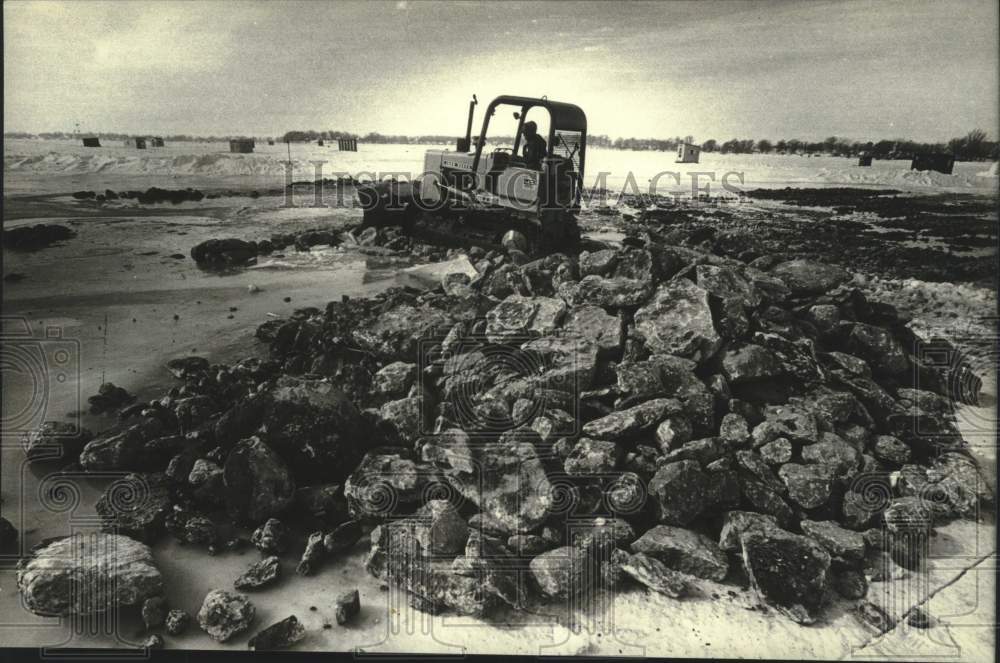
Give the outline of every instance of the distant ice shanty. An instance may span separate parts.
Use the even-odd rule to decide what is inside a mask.
[[[275,141],[272,139],[268,139],[267,144],[270,145],[275,145]]]
[[[82,137],[82,143],[84,147],[101,147],[100,141],[98,137],[94,136]]]
[[[146,138],[140,137],[131,137],[123,140],[123,145],[127,147],[133,147],[136,149],[147,149],[147,143]]]
[[[863,167],[870,167],[872,164],[873,157],[871,153],[862,150],[859,154],[859,159],[858,166]]]
[[[684,142],[679,145],[678,148],[676,163],[699,163],[699,158],[701,149],[699,146],[689,143]]]
[[[954,163],[954,155],[943,153],[927,153],[914,155],[911,164],[911,170],[926,171],[932,170],[946,174],[952,174]]]
[[[325,145],[324,140],[322,139],[318,139],[317,141],[317,145],[321,147]]]
[[[161,137],[152,137],[149,139],[151,147],[165,147],[164,139]]]
[[[339,138],[338,141],[338,147],[339,151],[348,151],[357,152],[357,139],[349,138]]]
[[[229,149],[231,153],[251,153],[254,151],[255,143],[254,139],[250,138],[241,138],[237,139],[230,139],[229,144]]]

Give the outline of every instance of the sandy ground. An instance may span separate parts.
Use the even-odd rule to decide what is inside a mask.
[[[5,253],[4,272],[24,272],[26,279],[3,290],[4,342],[68,349],[69,357],[53,369],[66,378],[39,381],[31,374],[4,374],[4,412],[32,412],[29,406],[45,396],[37,419],[60,419],[78,410],[102,381],[112,381],[147,399],[161,394],[172,382],[163,365],[172,358],[196,352],[222,362],[259,351],[252,331],[271,313],[283,316],[300,306],[320,306],[343,295],[363,296],[395,283],[399,266],[334,248],[277,257],[243,273],[222,276],[201,272],[187,256],[191,246],[211,236],[266,237],[269,233],[357,219],[351,210],[281,209],[281,200],[234,198],[145,211],[124,210],[109,216],[81,215],[69,199],[21,202],[20,217],[72,218],[77,237],[59,246],[28,254]],[[299,649],[453,653],[591,654],[693,657],[853,658],[924,657],[979,661],[993,660],[995,514],[984,514],[980,521],[960,521],[941,528],[932,545],[930,574],[874,584],[868,596],[898,617],[920,602],[937,618],[935,627],[921,632],[903,624],[882,638],[859,622],[843,603],[832,605],[823,623],[804,628],[773,612],[762,610],[751,593],[729,585],[703,584],[699,596],[678,601],[632,588],[594,597],[591,607],[545,605],[494,624],[452,616],[431,617],[411,609],[395,591],[385,591],[363,569],[364,543],[314,576],[300,579],[293,571],[300,549],[283,557],[283,580],[274,588],[254,595],[258,629],[294,613],[309,630]],[[3,514],[20,529],[25,547],[51,536],[94,529],[93,507],[106,481],[78,480],[24,464],[18,436],[6,430],[2,446]],[[13,646],[134,646],[143,639],[136,616],[122,613],[101,624],[35,617],[21,607],[11,559],[0,566],[0,643]],[[165,538],[153,548],[172,605],[195,613],[208,589],[228,586],[258,555],[255,550],[211,556]],[[989,381],[987,407],[964,409],[963,428],[995,483],[996,383]],[[359,588],[363,611],[354,625],[340,628],[333,619],[333,600],[341,591]],[[182,637],[167,639],[169,648],[244,649],[245,636],[220,646],[195,627]],[[67,477],[77,488],[72,500],[53,500],[51,489]],[[87,414],[81,423],[97,432],[112,422]],[[247,290],[251,283],[263,289],[255,295]]]

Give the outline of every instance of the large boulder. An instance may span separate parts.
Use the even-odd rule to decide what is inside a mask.
[[[804,259],[798,259],[781,263],[772,268],[769,273],[773,276],[778,277],[791,292],[793,296],[814,295],[820,295],[850,280],[850,273],[838,266]]]
[[[566,305],[562,300],[546,297],[524,297],[516,294],[509,296],[486,314],[487,321],[486,334],[489,341],[495,343],[502,343],[514,340],[521,342],[529,338],[550,334],[559,326],[566,311]]]
[[[484,529],[508,535],[530,532],[543,524],[553,507],[554,489],[550,482],[543,463],[529,437],[522,437],[518,430],[504,435],[498,442],[488,443],[472,450],[471,457],[464,459],[456,458],[457,465],[446,472],[447,479],[464,497],[478,507]],[[463,463],[470,463],[463,469]]]
[[[419,538],[425,526],[413,519],[403,519],[389,522],[376,527],[371,534],[371,549],[364,564],[370,574],[405,591],[412,606],[430,612],[449,610],[465,615],[483,616],[502,602],[490,581],[492,565],[467,565],[456,569],[454,565],[459,560],[453,554],[431,556],[432,549],[421,544]]]
[[[240,442],[228,455],[224,468],[225,501],[229,515],[240,521],[259,522],[280,514],[292,503],[295,493],[295,480],[283,461],[274,451],[258,438],[254,437]]]
[[[623,342],[623,326],[622,319],[618,316],[609,314],[599,306],[585,305],[573,309],[568,313],[562,329],[566,335],[573,336],[595,343],[602,357],[615,357],[621,350]]]
[[[329,482],[342,480],[355,467],[372,443],[371,437],[366,435],[360,412],[347,396],[332,384],[324,381],[284,376],[279,378],[264,407],[262,429],[266,434],[267,443],[286,461],[296,477],[305,481]]]
[[[631,544],[632,551],[649,555],[665,563],[669,568],[698,577],[721,581],[725,579],[729,566],[725,556],[715,542],[702,534],[684,528],[660,525],[652,528]]]
[[[635,332],[654,353],[665,353],[688,358],[700,363],[712,357],[720,346],[721,338],[715,329],[707,291],[685,279],[678,279],[661,285],[647,305],[637,311],[635,315]]]
[[[344,492],[350,513],[356,519],[380,521],[411,513],[417,509],[434,488],[442,483],[442,477],[439,471],[432,465],[415,461],[402,449],[386,448],[373,451],[366,455],[345,483]]]
[[[545,596],[565,598],[578,594],[583,594],[587,592],[590,578],[594,575],[588,572],[588,567],[593,563],[586,551],[574,546],[563,546],[543,553],[532,559],[529,566],[533,579]]]
[[[129,536],[145,543],[152,543],[158,535],[162,533],[167,515],[171,508],[172,501],[169,481],[165,475],[160,473],[151,474],[130,474],[111,483],[96,504],[95,509],[100,517],[104,531]]]
[[[650,290],[650,283],[636,279],[624,278],[607,278],[595,275],[584,276],[579,282],[569,282],[560,284],[558,294],[573,307],[580,307],[589,305],[602,307],[606,309],[618,309],[639,306],[649,298]]]
[[[827,584],[827,576],[831,561],[830,556],[820,545],[808,537],[794,534],[772,525],[760,524],[750,527],[740,535],[743,561],[752,587],[762,599],[798,623],[811,624],[818,618]]]
[[[381,314],[370,324],[353,330],[353,338],[362,348],[370,351],[388,361],[395,360],[412,361],[421,345],[441,340],[456,321],[447,313],[438,309],[427,307],[418,308],[410,305],[400,305]]]
[[[17,570],[17,584],[25,606],[33,613],[46,616],[89,615],[122,606],[139,606],[148,598],[163,594],[163,580],[148,546],[126,536],[101,533],[86,536],[79,534],[47,540],[32,550],[31,554],[20,561]]]
[[[702,471],[699,462],[692,460],[683,460],[662,465],[648,484],[649,495],[653,498],[658,519],[663,523],[671,525],[684,526],[715,505],[718,497],[713,490],[713,484],[709,477]]]

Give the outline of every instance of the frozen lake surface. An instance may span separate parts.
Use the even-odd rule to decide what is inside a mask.
[[[283,144],[258,143],[253,154],[231,154],[224,142],[175,142],[164,147],[138,150],[105,141],[107,147],[87,148],[71,140],[12,139],[5,141],[4,181],[7,194],[56,193],[75,189],[140,188],[144,186],[270,188],[283,186],[287,181],[288,148]],[[633,183],[645,194],[655,178],[656,192],[691,192],[693,173],[700,173],[697,183],[721,194],[724,175],[732,186],[745,188],[799,186],[869,186],[926,192],[939,191],[996,192],[998,182],[993,164],[981,162],[956,162],[953,175],[912,171],[908,160],[875,160],[870,168],[859,167],[855,158],[766,154],[734,154],[702,153],[700,164],[676,164],[674,152],[618,150],[591,148],[587,153],[585,184],[589,187],[604,181],[608,190],[633,192]],[[448,146],[379,144],[358,144],[359,152],[340,152],[335,146],[300,143],[291,145],[292,179],[299,180],[348,174],[360,179],[382,178],[392,173],[420,174],[425,150]]]

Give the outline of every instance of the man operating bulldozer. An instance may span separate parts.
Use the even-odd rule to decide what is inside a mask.
[[[546,153],[547,146],[546,141],[537,133],[537,124],[533,121],[529,121],[524,124],[523,130],[525,141],[522,154],[527,168],[537,170],[541,170],[541,163]]]

